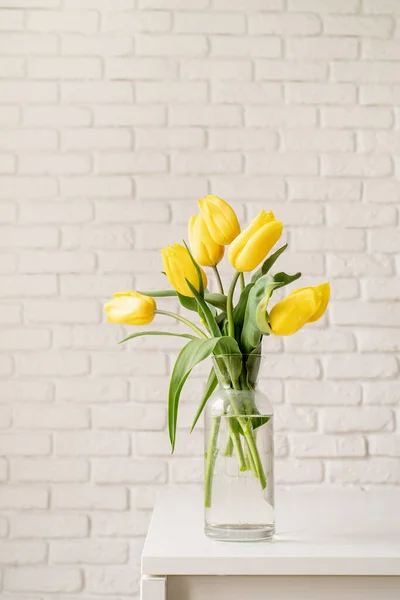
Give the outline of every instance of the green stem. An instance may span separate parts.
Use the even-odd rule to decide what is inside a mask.
[[[229,416],[226,417],[231,439],[236,453],[239,465],[240,471],[244,471],[247,470],[245,458],[240,437],[238,430],[238,425],[237,420],[233,417]]]
[[[210,509],[211,505],[212,489],[213,474],[215,465],[215,461],[218,453],[217,444],[220,426],[221,417],[214,417],[209,441],[207,449],[206,457],[205,476],[205,507]]]
[[[240,274],[240,280],[241,288],[242,292],[245,287],[245,281],[244,274],[242,271]]]
[[[260,482],[262,489],[266,489],[265,488],[267,484],[266,478],[257,447],[253,432],[249,424],[247,423],[244,430],[244,435],[249,447],[250,452],[254,461],[256,471],[257,471]]]
[[[245,450],[246,459],[248,460],[250,468],[252,471],[255,477],[258,478],[258,474],[254,461],[247,439],[245,438],[246,445]]]
[[[226,457],[231,457],[233,453],[233,444],[232,439],[230,435],[228,435],[226,442],[225,447],[223,451],[223,456]]]
[[[236,284],[241,273],[236,272],[233,278],[229,288],[227,299],[227,307],[228,329],[228,333],[230,337],[235,337],[235,329],[233,317],[233,296]]]
[[[183,323],[189,327],[194,331],[202,338],[207,338],[207,335],[199,328],[193,323],[189,320],[175,313],[167,311],[160,310],[156,310],[155,313],[158,314],[165,315],[173,318]]]
[[[222,295],[223,293],[224,295],[224,290],[222,281],[218,270],[216,265],[211,268],[213,269],[218,285],[219,289]]]

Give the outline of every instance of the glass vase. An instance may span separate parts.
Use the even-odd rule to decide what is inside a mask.
[[[204,481],[205,532],[208,537],[222,541],[257,541],[271,538],[275,530],[274,501],[274,456],[273,433],[273,410],[267,396],[257,389],[257,377],[261,362],[261,355],[250,354],[241,356],[221,355],[214,359],[214,368],[220,384],[209,399],[205,411],[205,458]]]

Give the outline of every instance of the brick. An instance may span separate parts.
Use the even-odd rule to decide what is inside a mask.
[[[0,199],[7,198],[29,199],[38,198],[47,198],[56,196],[58,189],[57,182],[54,178],[48,177],[16,177],[4,176],[0,178]]]
[[[0,24],[0,30],[22,30],[24,27],[24,12],[21,10],[10,10],[2,9],[2,16]]]
[[[43,227],[34,229],[25,227],[9,227],[4,226],[0,228],[0,247],[17,248],[25,249],[26,248],[52,248],[58,245],[58,240],[59,236],[56,228]]]
[[[123,456],[128,454],[129,442],[127,435],[122,433],[122,434],[87,431],[89,432],[63,433],[59,433],[56,437],[56,454],[59,456]]]
[[[100,10],[107,10],[111,9],[116,10],[120,10],[131,9],[135,3],[134,0],[65,0],[65,7],[78,8],[92,8]]]
[[[30,11],[27,15],[27,29],[32,31],[49,32],[75,32],[85,34],[92,34],[96,32],[98,25],[98,16],[96,12],[84,11],[70,11],[66,10],[60,11]]]
[[[0,57],[0,78],[22,78],[25,74],[25,61],[23,58],[9,57]]]
[[[135,430],[161,430],[165,428],[166,424],[166,415],[165,410],[158,407],[130,406],[114,406],[110,407],[93,408],[93,422],[96,428],[102,429]]]
[[[377,377],[384,378],[389,378],[398,375],[398,366],[394,357],[389,355],[388,356],[380,355],[343,355],[331,359],[327,359],[326,368],[326,374],[329,379],[353,379],[362,378],[369,379]]]
[[[362,56],[366,58],[377,60],[400,60],[400,44],[398,41],[390,40],[364,40],[362,46]]]
[[[132,52],[133,43],[131,38],[122,36],[91,35],[90,37],[79,34],[64,34],[61,38],[61,53],[65,55],[74,56],[117,56],[129,54]],[[98,8],[99,2],[93,2],[93,8]],[[117,13],[109,13],[108,18],[113,17]]]
[[[135,129],[135,144],[138,149],[147,149],[151,148],[164,149],[176,149],[201,148],[205,146],[205,133],[199,128],[188,128],[165,129],[165,128],[152,129],[151,136],[146,128]],[[141,206],[141,212],[146,210],[146,205]],[[152,212],[152,220],[155,216],[153,210]]]
[[[104,564],[108,565],[113,564],[118,564],[126,562],[128,557],[128,549],[127,542],[122,541],[82,540],[77,541],[56,541],[51,543],[50,555],[52,563],[57,564]]]
[[[126,381],[114,379],[108,380],[104,378],[91,380],[85,377],[85,379],[65,380],[57,382],[57,399],[64,402],[91,403],[105,403],[126,401],[128,397],[128,387]]]
[[[350,84],[302,83],[291,83],[286,85],[286,97],[290,103],[299,104],[331,104],[335,105],[352,104],[356,103],[356,87]]]
[[[9,174],[13,174],[16,170],[16,159],[13,155],[9,154],[3,154],[1,155],[0,156],[0,173]]]
[[[309,330],[302,332],[295,336],[291,336],[285,339],[285,348],[287,352],[314,353],[327,353],[355,351],[355,341],[353,336],[350,332],[338,330],[333,330],[327,329],[325,330]]]
[[[136,511],[132,510],[126,513],[113,513],[107,512],[103,513],[99,512],[93,513],[91,520],[93,529],[93,535],[100,537],[127,537],[131,538],[140,535],[146,535],[149,522],[149,513]]]
[[[114,173],[121,174],[162,173],[167,172],[167,157],[163,154],[154,152],[140,153],[136,152],[126,153],[117,153],[103,153],[98,156],[98,172],[108,174]]]
[[[13,361],[12,357],[6,356],[2,356],[0,359],[0,376],[7,376],[12,374],[13,370]]]
[[[354,176],[357,177],[381,177],[391,175],[393,170],[392,159],[387,156],[364,156],[344,153],[339,155],[322,155],[321,170],[322,175],[342,177]]]
[[[176,79],[178,74],[178,65],[175,59],[135,57],[124,57],[120,58],[110,59],[107,64],[107,71],[110,79],[154,80],[160,85],[160,80],[168,79],[166,80]],[[128,84],[124,83],[122,85],[126,86]]]
[[[337,226],[352,227],[356,228],[375,227],[379,228],[388,225],[394,224],[396,220],[396,214],[393,207],[384,205],[379,206],[369,205],[359,206],[355,204],[338,204],[328,207],[328,221],[330,225]],[[388,232],[385,228],[383,231]]]
[[[51,383],[44,381],[6,381],[0,382],[0,394],[3,400],[4,401],[13,402],[28,402],[32,401],[37,402],[50,402],[53,398],[53,387]]]
[[[329,480],[333,483],[370,484],[383,484],[398,483],[400,479],[399,461],[394,459],[386,458],[373,458],[366,461],[355,461],[349,460],[335,463],[329,466]]]
[[[14,511],[20,509],[22,510],[27,509],[43,509],[47,508],[48,502],[48,491],[42,488],[29,486],[30,488],[10,485],[3,486],[2,493],[0,497],[0,509],[11,509]]]
[[[330,179],[325,177],[320,179],[314,178],[300,178],[302,179],[289,178],[289,199],[296,201],[319,201],[323,202],[328,201],[355,201],[360,200],[362,191],[360,182],[353,180]]]
[[[385,38],[391,35],[393,28],[393,23],[392,19],[387,17],[351,16],[323,16],[324,32],[329,35],[371,37]]]
[[[370,242],[370,249],[374,252],[379,252],[396,253],[400,251],[400,230],[393,228],[387,228],[377,231],[372,231],[370,237],[369,244]],[[392,223],[395,224],[396,220],[394,216]]]
[[[170,453],[171,449],[169,440],[165,432],[157,432],[137,433],[136,442],[139,455],[155,457],[158,456],[164,456]],[[175,456],[202,456],[203,448],[203,433],[198,430],[194,430],[191,434],[181,431],[176,443]]]
[[[39,155],[31,155],[21,156],[19,162],[19,169],[21,173],[34,174],[53,174],[57,175],[72,174],[81,174],[91,172],[91,159],[88,155],[80,154],[73,155],[53,154],[41,154]]]
[[[64,150],[102,150],[106,147],[108,149],[129,149],[132,145],[132,140],[130,132],[122,129],[118,130],[114,128],[94,128],[89,129],[69,130],[63,131],[61,135],[61,143]]]
[[[0,135],[0,146],[1,150],[55,150],[58,144],[57,133],[51,130],[43,130],[37,129],[33,130],[27,129],[21,130],[9,129],[1,132]]]
[[[361,251],[365,249],[365,238],[364,231],[347,229],[338,231],[338,228],[327,228],[326,227],[317,230],[304,228],[293,232],[293,243],[295,248],[300,251],[328,251],[330,250]]]
[[[169,31],[171,27],[171,15],[166,11],[149,11],[140,12],[110,12],[104,26],[107,32],[118,33],[159,33]]]
[[[298,460],[285,458],[285,459],[276,461],[276,480],[278,484],[294,484],[317,483],[321,482],[323,478],[323,463],[319,460],[306,460],[300,461]]]
[[[51,483],[66,482],[86,482],[89,478],[89,466],[87,462],[77,459],[73,460],[37,459],[12,459],[10,462],[10,480],[17,482],[47,482]]]
[[[89,125],[91,121],[91,115],[88,108],[72,106],[55,106],[50,105],[46,106],[26,106],[23,110],[23,120],[26,125],[33,126],[55,126],[55,125],[71,127],[81,127]]]
[[[216,103],[241,104],[241,103],[250,104],[261,104],[278,103],[282,98],[282,92],[280,84],[274,83],[241,83],[220,81],[216,81],[211,83],[211,93],[212,101]]]
[[[324,406],[328,405],[337,406],[349,406],[356,405],[361,403],[361,388],[360,384],[356,383],[324,381],[289,381],[285,383],[286,396],[290,404],[296,404],[316,406]]]
[[[82,587],[82,578],[79,569],[63,568],[59,568],[52,566],[44,566],[42,567],[9,568],[5,570],[4,577],[4,589],[10,591],[30,592],[35,591],[48,593],[67,592],[78,592]]]
[[[280,11],[284,9],[284,4],[283,0],[214,0],[213,5],[216,8],[221,9],[225,9],[242,11],[246,9],[250,10],[250,11],[254,10],[271,11]]]
[[[138,103],[163,103],[167,104],[170,102],[197,103],[202,101],[206,102],[208,94],[206,82],[160,82],[156,82],[138,82],[135,84],[136,98]]]
[[[332,63],[332,79],[335,81],[347,81],[352,82],[356,81],[360,83],[399,83],[400,77],[397,71],[390,62],[386,61],[341,61]]]
[[[357,331],[358,346],[361,351],[384,352],[400,352],[400,341],[399,330],[386,328],[378,329],[369,329]]]
[[[47,79],[66,80],[85,79],[83,80],[98,79],[102,76],[102,64],[100,58],[88,58],[82,57],[76,58],[58,57],[56,58],[50,57],[44,58],[32,58],[28,60],[28,76],[34,79],[46,78]]]
[[[374,276],[391,275],[393,272],[393,265],[391,259],[384,255],[376,256],[368,254],[339,254],[331,255],[327,254],[327,273],[331,276],[339,276],[343,277],[352,276]]]
[[[8,522],[6,518],[5,517],[1,517],[0,520],[0,537],[6,537],[8,533]]]
[[[136,45],[136,52],[138,56],[182,56],[189,57],[204,56],[207,51],[207,42],[205,36],[187,35],[160,35],[155,36],[145,35],[137,35],[135,39]]]
[[[343,436],[312,434],[299,434],[290,436],[290,442],[291,454],[297,458],[321,458],[344,457],[362,457],[366,456],[366,444],[364,439],[361,435]]]
[[[207,13],[185,12],[177,12],[174,16],[174,31],[181,33],[203,33],[211,35],[216,34],[241,34],[245,32],[246,28],[246,19],[244,14],[224,13],[213,12],[211,19]]]
[[[360,103],[367,105],[397,105],[400,98],[400,86],[392,85],[367,84],[359,86]]]
[[[116,594],[129,595],[137,594],[139,590],[140,569],[136,569],[129,565],[124,566],[102,567],[93,567],[86,569],[86,582],[87,590],[91,593],[110,594],[115,596]]]
[[[358,54],[358,44],[357,40],[350,38],[337,38],[331,37],[327,38],[320,37],[316,38],[291,38],[287,39],[287,56],[291,59],[312,59],[319,60],[342,59],[356,59]],[[319,5],[318,12],[324,9],[325,3]]]
[[[393,123],[393,118],[390,110],[386,108],[372,108],[368,107],[344,108],[327,107],[322,109],[321,117],[323,125],[327,127],[342,128],[348,128],[352,129],[356,128],[375,129],[390,128]]]
[[[11,565],[11,566],[42,563],[46,558],[46,544],[42,541],[28,541],[6,540],[4,541],[0,541],[0,561],[3,566]]]
[[[328,432],[341,432],[345,433],[350,432],[389,431],[393,429],[393,412],[389,409],[385,407],[358,407],[356,408],[348,408],[344,411],[336,408],[326,409],[323,416],[324,424],[324,430]]]
[[[199,484],[203,482],[204,472],[204,461],[201,459],[176,459],[171,461],[171,477],[173,482],[179,484],[197,483]]]
[[[369,278],[363,283],[366,297],[367,299],[376,300],[391,300],[395,301],[399,296],[400,292],[400,280],[397,278],[384,278]]]
[[[248,173],[263,173],[273,175],[287,175],[291,174],[298,175],[314,175],[318,173],[318,160],[315,155],[303,153],[290,153],[288,152],[283,154],[271,153],[256,154],[256,153],[247,156],[246,163]]]
[[[127,82],[119,82],[113,81],[99,82],[95,81],[91,82],[79,82],[63,82],[61,85],[61,97],[62,101],[68,104],[70,103],[99,104],[105,105],[117,103],[130,103],[133,99],[133,93],[132,86]]]
[[[391,14],[399,12],[399,6],[396,0],[381,0],[378,4],[373,0],[364,0],[363,5],[363,12],[370,14],[382,14],[386,13]]]
[[[78,197],[83,196],[88,197],[92,197],[127,196],[131,196],[132,190],[132,186],[130,178],[126,177],[96,177],[88,177],[62,178],[61,183],[62,193],[67,197]]]
[[[69,352],[64,353],[51,351],[46,353],[39,353],[21,354],[16,357],[16,367],[18,375],[35,376],[69,376],[86,375],[88,372],[88,358],[86,354]]]
[[[134,106],[114,105],[111,107],[94,107],[94,117],[96,125],[105,126],[164,126],[166,120],[165,107],[159,106]]]
[[[85,409],[76,407],[58,405],[46,406],[39,405],[37,406],[31,405],[28,407],[16,407],[14,414],[14,425],[18,428],[33,430],[36,429],[47,429],[51,430],[58,429],[80,429],[89,427],[89,417],[88,413]]]
[[[360,132],[358,136],[358,147],[363,152],[373,152],[377,154],[391,154],[395,156],[400,152],[400,138],[398,134],[394,132],[381,132],[370,131],[366,132]]]
[[[246,58],[250,57],[261,58],[276,58],[281,56],[281,40],[277,37],[254,36],[254,35],[245,37],[239,36],[221,36],[214,34],[210,39],[211,46],[210,51],[211,56],[226,57],[240,56]]]
[[[29,55],[31,56],[37,54],[44,55],[57,53],[58,45],[58,41],[56,35],[51,34],[13,33],[6,33],[2,35],[0,42],[0,55]]]
[[[68,202],[51,203],[38,201],[33,204],[28,202],[20,206],[20,220],[29,223],[48,223],[59,224],[60,222],[64,224],[85,222],[91,220],[93,216],[93,209],[91,205],[82,201],[77,202],[69,200]],[[68,257],[64,255],[66,263]],[[87,259],[87,266],[91,261]]]
[[[250,15],[249,24],[249,29],[251,34],[289,35],[314,35],[320,33],[321,29],[321,20],[315,15],[311,15],[299,14],[295,15],[285,14],[274,15],[264,14]]]
[[[268,130],[254,128],[236,129],[223,129],[213,128],[208,134],[209,147],[213,150],[226,151],[263,150],[271,150],[276,148],[278,144],[278,137],[276,132]]]
[[[125,488],[115,487],[99,487],[77,486],[59,485],[53,489],[53,506],[57,509],[97,510],[126,510],[127,506],[127,496]]]
[[[320,372],[320,366],[318,361],[314,358],[301,356],[295,357],[289,355],[283,356],[271,357],[267,366],[265,369],[265,376],[293,379],[313,379],[317,378]]]
[[[389,456],[396,457],[400,456],[400,436],[391,434],[381,434],[379,435],[372,435],[368,437],[368,448],[370,455],[375,456]]]
[[[215,152],[211,155],[210,153],[174,153],[171,158],[171,166],[172,172],[179,174],[204,174],[221,173],[225,174],[241,172],[242,167],[242,156],[238,153],[219,153]]]
[[[358,12],[359,6],[360,5],[359,0],[326,0],[322,3],[317,0],[289,0],[288,9],[297,12],[309,12],[341,14],[349,14]]]
[[[88,520],[86,516],[82,515],[52,514],[35,514],[19,513],[10,515],[10,533],[12,537],[33,538],[40,538],[44,537],[47,539],[77,537],[84,537],[88,535]]]
[[[21,312],[21,306],[17,305],[4,305],[3,303],[2,310],[0,316],[0,322],[9,325],[22,323]],[[3,363],[2,362],[3,368],[7,369],[7,364],[9,365],[10,363],[6,358]]]
[[[0,223],[7,223],[15,221],[17,213],[16,206],[13,202],[9,202],[3,201],[0,208]]]
[[[5,351],[20,350],[26,350],[45,349],[49,347],[51,339],[50,332],[44,329],[29,329],[25,327],[20,329],[14,328],[9,328],[5,329],[0,341],[0,349]]]
[[[186,105],[172,105],[169,112],[170,121],[173,126],[179,125],[188,126],[199,126],[212,127],[216,125],[220,127],[231,127],[242,125],[242,116],[239,107],[235,106],[212,106]]]
[[[364,395],[366,404],[392,405],[399,404],[400,400],[400,394],[397,381],[378,381],[374,382],[368,382],[365,384]]]
[[[146,355],[136,356],[134,361],[129,352],[120,352],[104,353],[100,355],[93,356],[93,372],[96,374],[117,376],[126,375],[144,374],[151,375],[161,375],[165,374],[166,368],[165,357],[152,353],[152,358],[151,363]]]
[[[11,407],[7,406],[0,406],[0,428],[2,429],[6,429],[10,427],[11,423],[11,416],[12,414]]]
[[[197,80],[198,79],[223,81],[224,80],[247,81],[251,79],[252,69],[251,61],[235,60],[203,59],[193,59],[182,63],[181,68],[181,75],[183,79]]]
[[[284,406],[277,406],[274,416],[274,427],[276,431],[288,431],[292,432],[299,431],[311,431],[316,429],[317,421],[317,417],[313,408],[300,408]]]
[[[291,128],[297,128],[300,122],[303,127],[310,127],[316,124],[316,110],[312,107],[264,107],[250,106],[246,108],[245,117],[247,126],[254,127]]]
[[[400,185],[397,180],[383,179],[381,180],[364,182],[364,194],[366,202],[377,203],[397,203],[400,191]]]
[[[21,256],[20,268],[21,272],[30,273],[68,273],[93,272],[95,263],[93,254],[87,254],[83,255],[78,253],[70,252],[54,252],[36,251]]]
[[[255,63],[256,73],[256,79],[262,79],[282,81],[319,81],[327,79],[327,64],[312,62],[282,60],[260,60]]]
[[[0,7],[3,6],[15,8],[56,8],[60,6],[60,0],[1,0]]]
[[[93,475],[95,483],[130,483],[134,484],[151,483],[165,483],[167,479],[167,475],[166,462],[159,460],[153,459],[137,461],[131,458],[121,459],[104,458],[93,460]]]

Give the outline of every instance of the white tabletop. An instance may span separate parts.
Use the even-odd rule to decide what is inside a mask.
[[[212,541],[204,535],[202,496],[196,489],[188,491],[175,489],[166,492],[158,502],[153,515],[142,557],[142,573],[148,575],[400,575],[400,490],[394,489],[370,491],[354,490],[323,490],[319,489],[283,491],[278,492],[276,501],[277,513],[277,534],[272,541],[252,543],[229,543]]]

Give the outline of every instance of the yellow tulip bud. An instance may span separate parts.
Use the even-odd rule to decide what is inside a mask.
[[[277,303],[272,309],[269,316],[271,330],[276,335],[285,336],[294,334],[307,323],[313,322],[320,318],[324,313],[328,305],[330,294],[330,288],[329,283],[325,283],[318,286],[302,288],[293,291],[285,298]]]
[[[161,250],[164,269],[167,276],[171,284],[177,292],[184,296],[193,297],[192,292],[187,284],[186,278],[198,292],[200,288],[197,271],[192,261],[188,251],[185,247],[179,244],[175,244]],[[207,278],[203,270],[200,268],[204,289],[207,285]]]
[[[211,237],[216,244],[223,246],[231,243],[240,233],[240,226],[235,213],[229,204],[219,197],[211,195],[206,196],[198,201],[201,214],[205,222]]]
[[[188,230],[188,235],[192,254],[198,264],[211,267],[215,266],[222,260],[224,253],[224,247],[215,243],[210,234],[203,217],[199,214],[198,216],[192,216],[189,221]]]
[[[155,317],[156,304],[153,298],[134,291],[127,291],[114,294],[114,298],[104,305],[104,309],[107,314],[107,321],[118,324],[139,325],[145,325],[151,323]]]
[[[232,265],[237,271],[244,272],[249,272],[256,268],[266,257],[272,248],[279,239],[282,233],[283,225],[280,221],[276,221],[273,213],[262,210],[256,218],[251,223],[231,244],[229,250],[229,259]]]

